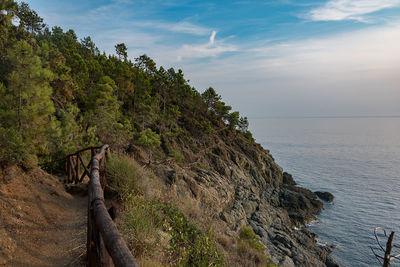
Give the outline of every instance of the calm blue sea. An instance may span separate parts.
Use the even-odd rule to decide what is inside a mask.
[[[400,244],[400,118],[396,117],[388,118],[314,118],[254,119],[250,120],[250,128],[257,142],[262,144],[264,148],[269,149],[278,164],[286,171],[292,174],[299,185],[314,190],[330,191],[336,197],[332,204],[325,204],[325,208],[318,216],[318,221],[309,227],[314,232],[318,234],[322,242],[337,245],[331,256],[343,266],[379,266],[378,262],[371,252],[370,246],[377,247],[373,233],[376,226],[384,227],[389,231],[395,231],[394,243]],[[400,261],[394,261],[391,266],[400,266]]]

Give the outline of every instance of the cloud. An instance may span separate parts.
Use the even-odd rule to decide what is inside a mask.
[[[215,40],[216,31],[212,31],[212,33],[210,37],[210,45],[213,45]]]
[[[352,20],[356,20],[365,22],[366,20],[363,15],[375,12],[386,8],[395,7],[400,5],[400,0],[330,0],[323,5],[310,11],[308,16],[311,20],[318,21],[329,21]]]
[[[375,27],[322,38],[315,37],[311,39],[250,48],[238,47],[239,52],[223,58],[213,58],[208,62],[194,62],[183,65],[183,70],[196,88],[202,90],[212,85],[223,97],[225,101],[248,116],[256,117],[269,116],[286,116],[301,115],[305,116],[326,115],[337,116],[356,115],[375,115],[400,114],[400,107],[396,102],[400,97],[400,91],[398,87],[400,80],[398,73],[400,66],[400,24],[394,24],[389,26]]]
[[[137,26],[147,28],[159,29],[161,30],[174,32],[188,34],[201,36],[208,35],[210,31],[210,29],[202,26],[191,23],[187,21],[182,21],[174,23],[163,21],[135,21],[130,24],[133,26]]]
[[[192,58],[196,58],[215,57],[228,52],[235,52],[239,50],[236,46],[226,43],[225,40],[217,40],[215,39],[217,31],[212,31],[208,43],[196,45],[189,45],[187,44],[182,46],[178,51],[180,59],[187,58],[185,59]]]

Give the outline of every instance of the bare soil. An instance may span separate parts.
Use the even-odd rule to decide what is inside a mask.
[[[14,166],[0,171],[0,266],[84,266],[84,262],[86,250],[87,197],[67,193],[60,179],[39,169],[33,170],[27,173]]]

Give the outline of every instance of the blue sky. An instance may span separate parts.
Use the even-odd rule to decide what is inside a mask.
[[[129,57],[133,59],[145,53],[154,59],[159,66],[181,68],[192,85],[201,91],[210,86],[214,87],[233,108],[250,117],[337,116],[400,115],[400,0],[351,0],[299,1],[288,0],[266,1],[187,1],[183,0],[147,1],[140,0],[60,1],[33,0],[28,2],[44,19],[49,26],[58,25],[65,29],[74,29],[79,37],[91,36],[101,51],[114,54],[114,45],[123,42],[127,45]]]

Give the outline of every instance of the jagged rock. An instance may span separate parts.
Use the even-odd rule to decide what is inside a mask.
[[[303,226],[315,218],[315,214],[321,210],[323,205],[314,192],[297,186],[292,176],[284,171],[275,163],[273,158],[262,147],[237,140],[228,144],[221,140],[218,144],[218,149],[201,158],[196,166],[185,168],[178,165],[156,165],[152,166],[154,172],[168,184],[176,188],[177,198],[190,197],[202,204],[213,218],[213,222],[223,229],[225,234],[235,239],[239,230],[243,225],[250,225],[267,248],[267,253],[280,266],[326,266],[334,261],[329,256],[329,249],[316,246],[316,235],[306,230],[297,231],[293,230],[294,226]],[[179,173],[179,178],[175,177],[176,173]]]
[[[283,260],[279,265],[282,267],[295,267],[295,265],[290,257],[286,256],[285,257]]]
[[[327,257],[326,261],[325,262],[326,266],[329,267],[339,267],[339,266],[331,257]]]
[[[288,185],[296,185],[296,183],[293,178],[292,175],[286,172],[283,172],[283,184]]]
[[[315,193],[319,198],[328,202],[332,202],[334,198],[333,194],[332,194],[329,192],[316,191]]]

